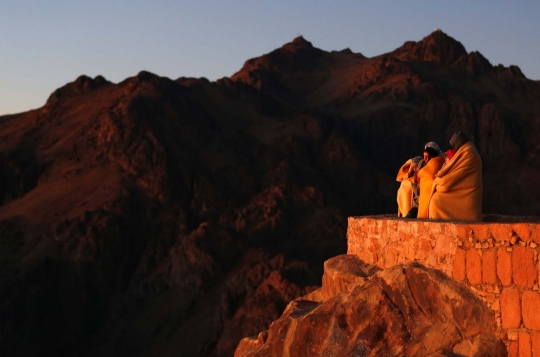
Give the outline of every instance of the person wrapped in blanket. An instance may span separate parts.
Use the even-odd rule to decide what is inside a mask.
[[[408,160],[399,170],[396,180],[401,183],[397,193],[398,213],[398,217],[414,218],[418,209],[419,199],[419,187],[417,181],[417,173],[424,166],[424,161],[421,155]]]
[[[483,185],[482,180],[482,161],[480,156],[474,145],[461,131],[453,135],[450,141],[450,145],[457,151],[455,154],[437,174],[433,184],[429,205],[428,213],[430,219],[445,220],[481,221]]]
[[[423,156],[426,164],[418,173],[419,197],[419,201],[417,218],[428,219],[430,195],[431,196],[433,182],[437,173],[441,168],[445,162],[445,159],[442,152],[437,143],[433,142],[428,142],[425,146]]]

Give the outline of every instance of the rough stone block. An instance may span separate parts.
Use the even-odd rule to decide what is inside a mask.
[[[423,236],[427,235],[427,230],[425,226],[425,222],[419,221],[417,223],[417,232],[418,236]]]
[[[540,332],[535,332],[531,334],[532,350],[532,356],[535,357],[540,357]]]
[[[502,327],[506,329],[519,328],[521,320],[521,311],[520,302],[519,291],[513,288],[505,288],[502,292],[500,297],[501,311],[502,323]]]
[[[441,224],[439,224],[439,228],[436,233],[437,234],[447,235],[447,228],[450,224],[454,224],[452,223],[448,223],[444,222]]]
[[[519,356],[522,357],[531,357],[531,337],[529,333],[520,330],[519,335]]]
[[[428,221],[426,224],[426,226],[428,230],[430,235],[445,234],[445,224],[444,222],[440,222]]]
[[[457,226],[457,224],[453,223],[447,223],[444,230],[446,232],[443,234],[451,240],[453,240],[458,237]]]
[[[467,276],[469,283],[473,285],[477,285],[482,283],[482,269],[481,258],[476,249],[469,249],[466,254],[466,270]]]
[[[368,232],[369,225],[368,224],[368,219],[366,218],[362,218],[360,221],[362,222],[360,223],[362,227],[363,232],[366,233]]]
[[[497,241],[509,240],[512,232],[510,224],[493,223],[489,225],[489,226],[491,234]]]
[[[463,249],[456,249],[456,254],[454,257],[453,271],[452,274],[453,278],[459,281],[465,281],[466,275],[465,261],[465,257],[468,253]]]
[[[374,235],[379,235],[380,231],[379,230],[379,225],[378,220],[370,219],[368,219],[368,233]]]
[[[540,225],[538,224],[533,224],[535,225],[531,225],[531,238],[535,243],[540,244]]]
[[[455,246],[451,240],[447,237],[443,235],[437,235],[433,241],[432,242],[433,249],[433,253],[439,257],[449,255],[454,255],[455,253]]]
[[[491,307],[493,311],[497,311],[496,312],[500,311],[500,300],[496,298]]]
[[[512,230],[519,236],[521,240],[526,241],[530,239],[531,232],[530,231],[530,224],[526,223],[516,223],[512,225]]]
[[[512,255],[512,263],[513,279],[515,284],[521,286],[532,288],[534,285],[537,277],[537,273],[535,268],[534,259],[534,254],[533,250],[526,247],[519,246],[515,246]]]
[[[471,224],[470,226],[476,237],[481,240],[487,240],[489,237],[489,230],[490,224],[484,223],[478,223],[474,224]]]
[[[519,357],[518,352],[519,354],[519,347],[518,342],[514,341],[515,342],[511,342],[508,346],[508,357]]]
[[[468,224],[462,223],[458,224],[456,224],[457,234],[458,238],[463,239],[461,240],[466,240],[468,239],[470,235],[471,229]]]
[[[482,256],[482,274],[484,283],[495,284],[497,283],[497,274],[496,270],[497,262],[497,253],[493,249],[489,251],[485,251]]]
[[[524,291],[522,299],[522,310],[523,320],[525,327],[535,330],[540,330],[540,315],[539,311],[540,303],[540,294],[532,291]]]
[[[507,252],[505,247],[500,247],[497,252],[498,253],[497,268],[497,274],[503,286],[507,286],[511,285],[512,281],[512,257],[511,252]]]
[[[397,236],[400,240],[406,237],[406,238],[411,237],[411,234],[412,226],[411,222],[405,221],[399,221],[398,223],[398,227]]]
[[[391,234],[395,234],[396,231],[397,233],[398,225],[398,221],[396,220],[389,220],[388,219],[386,228],[389,235]]]
[[[423,253],[427,254],[431,253],[432,248],[432,244],[431,240],[426,239],[422,239],[420,245],[420,249],[421,249]]]
[[[385,220],[382,220],[381,222],[380,231],[382,235],[386,235],[388,234],[387,223],[389,221]]]
[[[404,231],[400,231],[402,232],[399,232],[399,241],[402,242],[408,242],[415,238],[414,237],[414,236]]]

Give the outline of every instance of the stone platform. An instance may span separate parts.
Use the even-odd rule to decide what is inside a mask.
[[[383,268],[388,268],[403,263],[416,261],[428,267],[440,270],[456,280],[465,284],[493,311],[501,336],[507,347],[510,356],[540,356],[540,295],[539,291],[540,271],[538,255],[540,251],[540,217],[522,217],[491,215],[483,216],[483,222],[441,222],[425,220],[407,219],[387,215],[383,216],[349,217],[347,233],[348,253],[357,256],[364,262]]]

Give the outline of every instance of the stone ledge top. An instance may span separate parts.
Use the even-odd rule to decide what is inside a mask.
[[[515,216],[509,215],[487,214],[482,216],[482,221],[454,221],[438,220],[422,219],[398,217],[394,214],[384,214],[382,215],[354,216],[348,217],[351,219],[358,219],[387,220],[397,221],[414,222],[444,223],[457,224],[476,224],[503,223],[511,224],[516,223],[521,223],[540,224],[540,216]]]
[[[376,239],[389,242],[395,239],[400,242],[412,240],[421,241],[425,239],[431,240],[433,245],[436,240],[439,245],[447,242],[457,246],[467,248],[471,247],[488,248],[495,246],[530,245],[534,248],[540,244],[540,218],[536,216],[483,215],[483,222],[457,221],[440,221],[432,220],[399,218],[395,215],[375,215],[373,216],[365,216],[349,217],[347,233],[348,251],[353,254],[366,246],[366,239]]]

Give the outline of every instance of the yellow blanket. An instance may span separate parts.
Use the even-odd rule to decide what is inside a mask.
[[[400,169],[397,174],[396,181],[401,182],[400,188],[399,188],[397,193],[398,213],[398,217],[404,217],[408,213],[412,206],[413,196],[413,186],[415,177],[408,178],[410,168],[411,170],[412,159],[409,159]]]
[[[471,142],[467,142],[460,148],[452,159],[448,162],[446,166],[437,173],[433,185],[431,197],[429,204],[429,219],[448,220],[481,221],[482,207],[482,162],[479,154],[474,146]]]
[[[439,171],[444,163],[444,158],[440,156],[431,159],[418,173],[418,175],[420,190],[418,214],[417,218],[428,218],[430,197],[431,197],[432,187],[435,176]]]
[[[409,211],[412,207],[413,199],[413,177],[402,182],[399,188],[397,193],[398,213],[398,217],[404,217]]]

